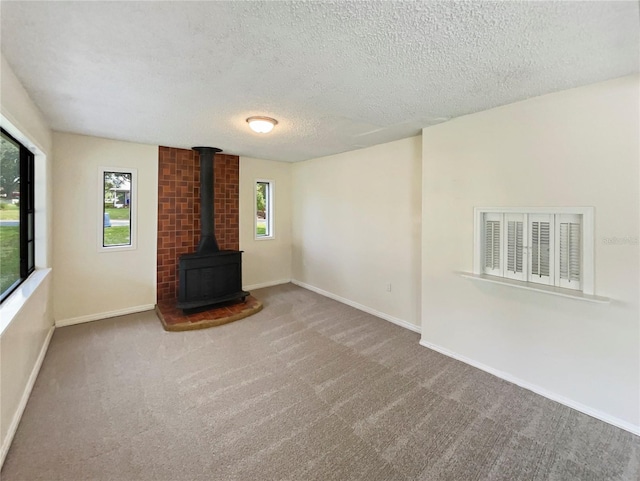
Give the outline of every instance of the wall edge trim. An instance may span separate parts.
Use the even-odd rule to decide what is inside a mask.
[[[260,283],[249,285],[243,287],[244,290],[251,290],[264,288],[289,283],[291,282],[291,279],[287,278],[288,279],[282,279],[274,281],[271,281]]]
[[[537,385],[523,380],[517,377],[484,364],[445,348],[421,339],[419,343],[422,346],[430,349],[474,367],[528,390],[573,409],[636,435],[640,435],[640,425],[635,425],[611,415],[585,405],[548,390]]]
[[[0,449],[0,469],[2,467],[17,430],[20,422],[43,362],[56,326],[52,325],[49,330],[41,348],[24,390],[17,409],[14,414],[9,428],[5,437],[2,441],[2,445]]]
[[[342,303],[350,306],[367,313],[383,319],[399,326],[417,333],[421,333],[421,327],[413,324],[407,321],[384,313],[364,305],[311,285],[295,279],[291,279],[291,283]]]
[[[155,309],[155,304],[146,304],[142,305],[116,310],[98,313],[55,321],[55,327],[62,327],[105,319],[118,316],[136,313]]]

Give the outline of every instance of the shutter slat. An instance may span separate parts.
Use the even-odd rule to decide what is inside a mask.
[[[581,269],[581,254],[580,250],[581,242],[581,232],[580,225],[576,223],[572,223],[570,227],[569,262],[569,280],[579,282],[581,277],[580,267]]]
[[[492,244],[492,238],[493,240],[492,232],[492,228],[491,221],[485,221],[485,251],[484,255],[485,261],[485,268],[491,268],[492,264],[492,251],[493,253]]]
[[[485,223],[485,242],[484,265],[486,270],[500,269],[500,221],[486,220]]]
[[[523,268],[523,261],[522,257],[523,253],[523,222],[511,221],[507,221],[507,271],[515,273],[521,273]]]
[[[494,221],[493,230],[493,264],[492,269],[498,269],[500,265],[500,221]]]
[[[559,248],[559,271],[560,279],[568,279],[568,245],[569,231],[567,223],[560,223]]]
[[[516,230],[514,221],[507,221],[507,270],[510,272],[515,272],[516,256],[516,246],[515,248],[516,240]]]
[[[581,254],[580,250],[581,242],[581,238],[580,224],[576,223],[564,222],[560,224],[560,243],[559,264],[560,278],[572,282],[580,282],[581,272]]]
[[[520,273],[523,272],[523,222],[517,222],[516,235],[516,271]]]
[[[531,273],[540,277],[544,276],[548,278],[550,267],[550,222],[544,222],[534,221],[532,224],[532,234],[531,238],[532,242],[532,262]]]
[[[534,275],[539,275],[539,222],[532,222],[532,229],[531,244],[532,252],[531,273]]]
[[[550,262],[550,222],[541,222],[540,229],[540,276],[549,276]]]

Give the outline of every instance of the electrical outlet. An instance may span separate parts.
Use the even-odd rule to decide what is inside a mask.
[[[386,290],[387,292],[391,292],[392,288],[392,287],[391,283],[387,283],[386,286]]]

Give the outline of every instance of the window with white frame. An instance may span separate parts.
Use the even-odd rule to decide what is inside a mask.
[[[99,236],[98,247],[100,251],[127,250],[136,248],[135,232],[136,208],[135,201],[137,193],[137,169],[99,167],[99,190],[100,194],[99,217]]]
[[[255,237],[257,239],[269,239],[274,237],[273,206],[274,200],[274,182],[270,180],[256,180],[255,185]]]
[[[476,208],[475,213],[475,251],[474,268],[475,274],[495,276],[523,282],[572,289],[593,295],[593,208]]]

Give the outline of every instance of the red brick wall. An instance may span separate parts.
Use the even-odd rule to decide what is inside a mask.
[[[196,151],[166,147],[159,147],[158,219],[157,274],[157,301],[177,299],[178,289],[178,257],[183,254],[194,252],[200,239],[199,159],[199,155]],[[239,250],[239,157],[234,155],[216,154],[214,164],[214,186],[215,232],[220,249]]]

